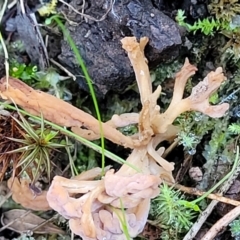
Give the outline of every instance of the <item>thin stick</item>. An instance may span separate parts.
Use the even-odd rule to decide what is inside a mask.
[[[10,9],[14,7],[17,3],[17,0],[13,0],[12,2],[8,4],[7,8]]]
[[[201,196],[205,194],[206,192],[201,191],[195,188],[186,187],[182,185],[178,184],[174,184],[168,183],[167,184],[174,187],[175,188],[179,189],[179,190],[184,192],[188,194],[199,196]],[[213,200],[214,200],[235,206],[239,206],[240,205],[240,201],[238,201],[225,197],[222,196],[218,194],[210,194],[206,197]]]
[[[8,51],[2,36],[1,31],[0,33],[0,41],[4,52],[5,60],[4,62],[5,66],[6,81],[7,85],[6,86],[8,90],[9,78],[9,64],[8,60],[9,58]]]
[[[51,58],[50,61],[51,62],[54,64],[66,73],[69,77],[73,78],[74,82],[76,80],[76,76],[74,75],[59,63],[55,61],[55,60]]]
[[[0,202],[0,207],[4,204],[6,200],[12,196],[12,193],[13,192],[9,191],[6,196],[3,196],[1,201]]]
[[[22,13],[23,14],[25,15],[26,13],[23,0],[20,0],[20,5]]]
[[[222,100],[219,104],[221,104],[232,99],[235,94],[240,91],[240,88],[239,88],[234,91],[229,95]]]
[[[0,227],[0,232],[12,225],[13,223],[22,218],[23,218],[31,212],[29,209],[28,211],[23,214],[19,217],[17,218],[5,225],[1,228]]]
[[[7,7],[8,0],[5,0],[1,10],[0,13],[0,24],[2,20],[2,18],[3,16]]]
[[[60,13],[64,16],[65,20],[67,20],[68,23],[72,26],[78,26],[80,23],[75,22],[69,19],[67,15],[67,14],[64,13],[64,11],[60,11]]]
[[[217,204],[218,202],[217,200],[213,200],[208,206],[199,216],[197,220],[193,225],[189,231],[185,236],[183,240],[190,240],[194,239],[194,238],[200,229],[202,225],[206,222],[206,220],[209,216],[214,208]],[[235,171],[224,184],[221,188],[219,192],[221,193],[225,193],[229,188],[232,184],[233,182],[238,176],[240,170],[240,166],[238,165],[235,170]],[[238,156],[239,158],[239,148],[237,145],[237,152],[236,157],[234,163],[235,166],[237,161],[239,161]],[[207,193],[203,194],[206,195],[206,194]]]
[[[112,8],[112,0],[110,0],[110,6],[104,15],[99,19],[95,18],[91,16],[80,12],[74,8],[74,7],[63,0],[60,0],[58,1],[64,4],[70,8],[76,13],[80,15],[89,19],[97,22],[102,21],[106,18],[107,14],[109,13]]]
[[[230,180],[230,178],[235,172],[239,167],[239,146],[237,146],[236,156],[234,162],[233,166],[230,172],[227,174],[216,184],[209,190],[199,198],[195,199],[197,200],[192,201],[192,203],[196,203],[201,201],[202,200],[210,194],[215,190],[222,184],[226,181],[227,182],[229,181],[231,182],[231,183],[232,185],[232,181],[231,181]]]
[[[115,12],[114,10],[115,0],[113,0],[111,11],[112,14],[118,19],[119,19],[119,17]]]
[[[218,202],[217,200],[213,200],[203,212],[202,211],[198,218],[189,231],[185,236],[183,239],[184,240],[193,240],[196,235],[201,227],[206,221],[206,220],[209,216]]]
[[[35,227],[31,229],[30,228],[31,232],[35,232],[36,230],[50,222],[52,222],[55,218],[56,220],[57,214],[54,215],[54,216],[49,219],[44,221]]]
[[[229,223],[233,221],[235,219],[240,215],[240,206],[237,206],[229,212],[223,217],[214,224],[211,228],[201,239],[202,240],[210,240],[214,239],[217,234],[225,227],[229,225]]]
[[[82,9],[82,14],[84,14],[85,1],[86,0],[83,0]]]
[[[162,156],[164,158],[177,146],[180,140],[178,139],[176,140],[174,140],[172,144],[165,150]]]
[[[74,240],[74,234],[71,230],[71,240]]]
[[[6,77],[7,87],[8,89],[9,75],[9,63],[8,61],[9,57],[8,53],[7,48],[3,39],[1,32],[0,33],[0,41],[4,52],[5,62],[5,71]],[[0,22],[1,24],[2,18],[7,7],[8,0],[5,0],[1,10],[0,13]]]

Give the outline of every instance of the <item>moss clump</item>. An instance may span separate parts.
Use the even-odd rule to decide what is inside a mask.
[[[225,22],[231,22],[233,17],[240,13],[240,5],[238,2],[238,0],[212,0],[210,4],[209,3],[208,8],[211,14],[215,15],[216,19]]]

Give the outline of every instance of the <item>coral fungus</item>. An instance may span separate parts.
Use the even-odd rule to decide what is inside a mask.
[[[105,176],[100,180],[94,180],[97,173],[87,171],[74,179],[68,179],[55,175],[47,194],[47,199],[51,207],[69,220],[69,225],[72,231],[86,240],[94,240],[101,239],[112,240],[117,239],[121,240],[135,237],[142,231],[147,220],[150,204],[150,200],[159,194],[159,185],[163,180],[174,182],[172,174],[174,165],[163,158],[164,148],[158,146],[163,140],[173,140],[179,130],[172,123],[178,115],[186,111],[196,110],[213,117],[221,117],[229,107],[227,103],[211,107],[208,101],[209,97],[220,85],[225,79],[221,68],[208,74],[204,80],[194,87],[190,96],[183,99],[183,93],[188,78],[195,74],[197,68],[189,63],[187,59],[181,70],[176,76],[173,98],[168,109],[164,113],[160,113],[160,107],[156,104],[161,91],[160,85],[153,93],[148,66],[144,54],[144,48],[148,41],[146,37],[140,39],[140,43],[133,37],[127,37],[122,40],[123,47],[127,52],[135,73],[141,97],[142,109],[140,113],[126,113],[120,116],[114,115],[110,121],[103,124],[104,137],[116,143],[133,149],[126,162],[116,173],[113,169],[107,171]],[[13,101],[32,113],[38,115],[42,113],[44,118],[64,126],[71,126],[74,131],[83,136],[87,136],[85,129],[95,138],[99,137],[99,123],[95,118],[54,97],[26,86],[18,80],[10,79],[8,89],[4,78],[0,82],[1,94],[3,98]],[[125,126],[131,123],[137,123],[139,131],[136,135],[127,137],[120,133],[116,128],[120,126]],[[136,167],[137,169],[130,168],[130,164]],[[125,236],[127,231],[129,236]]]
[[[194,88],[191,95],[187,99],[182,99],[185,85],[188,78],[194,74],[197,69],[186,61],[182,69],[177,75],[174,91],[173,99],[166,113],[160,114],[159,107],[156,102],[161,90],[159,86],[155,92],[152,92],[151,80],[145,58],[143,52],[144,47],[147,42],[147,38],[140,39],[140,45],[135,38],[126,38],[122,40],[123,47],[127,52],[134,69],[140,91],[143,108],[139,115],[133,114],[125,114],[122,116],[115,116],[108,124],[115,127],[137,121],[139,125],[138,141],[142,144],[134,148],[127,161],[140,169],[141,173],[124,164],[117,173],[110,169],[102,180],[94,181],[82,181],[70,180],[59,177],[55,177],[48,192],[47,198],[51,207],[70,220],[70,227],[74,233],[78,234],[84,239],[126,239],[123,228],[126,223],[128,233],[131,238],[137,236],[143,229],[146,222],[150,205],[150,200],[159,194],[159,190],[158,186],[162,180],[173,181],[172,172],[174,166],[161,157],[164,148],[156,149],[157,145],[164,140],[170,139],[176,134],[177,130],[172,124],[175,118],[184,111],[197,110],[214,117],[221,117],[229,107],[226,103],[218,106],[209,106],[208,99],[210,94],[218,88],[221,83],[225,79],[219,67],[216,72],[210,73],[207,77]],[[81,198],[75,198],[73,193],[82,193]]]

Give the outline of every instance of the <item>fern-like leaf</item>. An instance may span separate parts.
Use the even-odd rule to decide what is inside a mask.
[[[229,132],[233,134],[239,135],[240,133],[240,125],[236,123],[232,123],[228,128]]]

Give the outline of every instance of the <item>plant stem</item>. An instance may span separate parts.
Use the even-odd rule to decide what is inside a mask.
[[[83,60],[79,52],[75,43],[71,37],[69,33],[66,28],[57,16],[57,14],[50,19],[56,20],[55,21],[61,29],[66,39],[73,51],[75,55],[76,59],[82,70],[89,87],[90,92],[91,94],[95,109],[98,121],[99,121],[100,133],[101,145],[102,151],[101,149],[102,157],[102,175],[104,174],[105,162],[105,156],[104,152],[105,150],[104,135],[102,125],[101,117],[100,112],[98,106],[98,104],[95,93],[92,83],[92,81],[88,73],[87,69]]]

